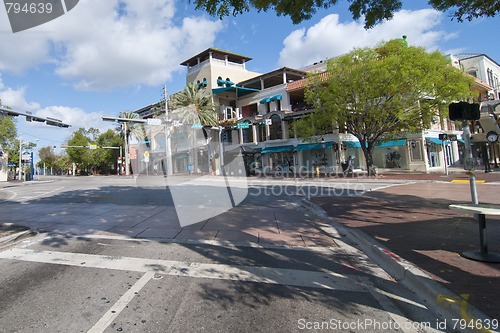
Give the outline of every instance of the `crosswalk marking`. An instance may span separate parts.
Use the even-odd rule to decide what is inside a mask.
[[[123,295],[100,319],[87,333],[99,333],[104,332],[107,328],[127,306],[138,292],[152,279],[155,273],[153,272],[147,272]]]
[[[159,274],[188,277],[241,281],[324,289],[362,292],[366,292],[364,287],[355,276],[344,275],[328,271],[323,272],[254,266],[235,266],[220,264],[199,263],[167,260],[162,260],[87,254],[51,251],[35,251],[27,249],[16,248],[0,253],[0,259],[18,260],[25,261],[74,266],[142,272],[153,272]]]

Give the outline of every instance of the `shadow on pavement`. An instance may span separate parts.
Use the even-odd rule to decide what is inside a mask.
[[[355,198],[349,197],[328,198],[324,197],[312,198],[312,202],[320,206],[330,217],[350,228],[360,230],[376,240],[391,251],[425,271],[436,280],[455,293],[466,299],[474,306],[492,318],[500,318],[500,264],[485,263],[466,259],[459,254],[465,250],[479,250],[479,239],[478,224],[472,215],[449,210],[448,205],[455,202],[449,199],[437,198],[425,198],[408,194],[375,191],[368,194],[368,196]],[[488,246],[490,252],[500,252],[500,219],[496,217],[487,217]],[[491,200],[498,200],[498,193]]]
[[[4,202],[0,205],[9,205],[9,209],[2,217],[3,221],[12,220],[19,224],[48,231],[50,236],[42,241],[42,245],[58,249],[68,245],[72,239],[89,242],[83,235],[93,234],[129,236],[154,240],[177,239],[185,233],[184,239],[216,239],[219,230],[238,232],[240,236],[256,237],[259,241],[263,234],[265,243],[307,246],[307,237],[317,237],[324,245],[336,248],[335,240],[325,235],[315,223],[315,217],[295,206],[290,207],[288,203],[293,200],[292,192],[276,194],[277,200],[270,200],[268,195],[260,195],[265,186],[251,190],[250,195],[236,208],[205,221],[181,228],[176,218],[173,203],[168,197],[165,188],[147,188],[107,186],[93,190],[81,190],[60,194],[23,203]],[[202,283],[199,295],[202,299],[213,302],[225,310],[237,303],[245,304],[248,309],[260,309],[281,298],[294,299],[323,305],[323,314],[310,314],[310,320],[330,320],[328,309],[334,309],[352,321],[368,307],[385,311],[373,297],[367,297],[365,280],[359,278],[367,278],[376,286],[387,288],[392,285],[396,291],[396,282],[376,276],[368,263],[362,260],[358,255],[340,252],[292,250],[284,248],[255,248],[231,246],[227,247],[182,242],[171,245],[181,246],[198,254],[212,263],[242,267],[253,274],[252,267],[267,267],[339,274],[339,282],[360,286],[358,291],[335,289],[328,291],[297,286],[266,284],[236,281],[239,277],[234,275],[229,283],[231,292],[212,283]],[[352,217],[353,213],[346,209],[344,213],[346,219]],[[394,302],[404,301],[406,295],[398,295],[401,299],[393,298]],[[356,202],[356,197],[336,197],[341,201],[346,198]],[[317,281],[307,281],[321,286],[323,282],[319,277]],[[152,267],[160,273],[165,267]],[[297,308],[296,313],[303,313],[304,309]],[[371,293],[380,293],[374,288]],[[410,303],[409,307],[419,307]],[[357,193],[344,192],[348,195]],[[371,210],[366,205],[363,209]],[[399,211],[402,215],[404,206]]]

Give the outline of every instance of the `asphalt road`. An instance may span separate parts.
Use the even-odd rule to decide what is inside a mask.
[[[70,234],[62,232],[42,233],[0,251],[0,326],[2,332],[280,332],[317,332],[321,331],[350,332],[430,332],[440,324],[440,317],[428,310],[414,292],[405,289],[356,249],[336,238],[334,245],[315,247],[263,245],[233,243],[215,244],[190,240],[170,242],[152,238],[143,239],[97,234]],[[225,190],[227,183],[217,180],[219,189],[214,189],[209,180],[199,179],[197,184],[173,194],[166,191],[164,179],[152,177],[135,181],[131,178],[107,177],[78,177],[4,187],[0,191],[0,208],[2,220],[36,220],[37,216],[45,220],[65,218],[67,224],[72,224],[72,216],[90,214],[105,214],[111,205],[128,208],[131,216],[136,210],[138,218],[142,207],[174,207],[181,201],[174,201],[190,193],[199,194],[195,201],[213,191]],[[319,181],[272,181],[258,180],[250,183],[231,181],[230,185],[239,207],[272,207],[277,211],[297,202],[301,198],[323,190],[335,195],[351,195],[394,184],[377,182],[323,183]],[[293,206],[289,221],[310,221],[308,213]],[[178,179],[178,184],[192,181]],[[84,207],[86,211],[71,210]],[[246,221],[243,213],[240,221]],[[60,206],[66,207],[63,214]]]

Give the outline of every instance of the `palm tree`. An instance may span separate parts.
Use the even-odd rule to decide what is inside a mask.
[[[200,123],[205,126],[214,126],[218,125],[217,112],[215,111],[216,107],[211,101],[210,96],[203,96],[203,90],[196,83],[190,83],[185,87],[183,91],[177,93],[171,96],[170,103],[174,113],[182,123],[191,124]]]
[[[121,127],[119,128],[120,134],[124,139],[125,145],[125,158],[126,162],[125,167],[126,175],[130,175],[130,157],[129,148],[130,140],[132,136],[136,137],[139,140],[144,140],[146,137],[146,133],[143,124],[136,123],[131,121],[131,122],[125,121],[121,123]],[[131,119],[131,120],[139,118],[138,114],[128,111],[124,111],[119,113],[119,118]]]
[[[186,125],[200,124],[203,126],[218,126],[218,119],[216,109],[216,105],[212,103],[210,97],[203,94],[203,90],[196,83],[189,83],[184,89],[184,90],[171,96],[170,105],[173,110],[172,113],[172,118]],[[193,160],[194,170],[197,170],[198,161],[197,158],[197,151],[195,146],[196,138],[195,129],[190,134],[193,147]]]

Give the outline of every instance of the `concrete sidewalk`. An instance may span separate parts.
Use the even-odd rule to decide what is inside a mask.
[[[479,232],[477,220],[470,214],[453,211],[447,208],[449,204],[460,202],[471,202],[469,183],[418,182],[399,185],[371,192],[361,197],[318,197],[311,200],[315,204],[320,206],[330,218],[351,230],[368,236],[363,239],[374,240],[373,244],[380,248],[380,255],[386,263],[404,266],[404,260],[421,269],[432,279],[453,292],[457,297],[435,294],[435,301],[446,308],[452,303],[458,304],[458,311],[469,318],[462,319],[474,319],[469,304],[496,320],[500,317],[500,264],[487,263],[470,260],[459,255],[463,251],[479,249]],[[500,253],[500,218],[487,215],[488,248],[490,252]],[[477,185],[479,203],[487,203],[500,204],[500,186],[486,183]],[[487,174],[489,181],[499,180],[497,174]]]

